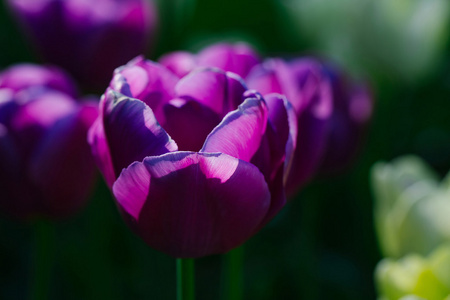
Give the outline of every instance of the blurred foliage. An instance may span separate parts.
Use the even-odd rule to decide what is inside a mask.
[[[265,56],[325,55],[337,60],[343,67],[365,75],[371,82],[377,106],[364,151],[352,169],[338,177],[317,179],[294,198],[272,222],[245,245],[245,299],[375,299],[373,272],[380,255],[374,233],[372,214],[372,203],[368,179],[370,166],[378,160],[390,160],[400,155],[412,153],[421,157],[442,175],[450,168],[450,100],[450,50],[448,42],[448,4],[446,0],[423,1],[350,1],[273,0],[183,1],[159,0],[161,25],[158,43],[147,57],[155,59],[165,52],[181,49],[196,50],[213,41],[243,39],[251,43]],[[101,180],[89,206],[74,218],[54,225],[54,251],[50,293],[51,299],[175,299],[175,260],[151,249],[125,227],[106,187]],[[33,225],[0,218],[0,299],[26,299],[33,284],[34,253],[37,248],[33,238]],[[36,57],[2,4],[0,11],[0,68],[22,61],[35,61]],[[211,256],[196,261],[197,299],[219,299],[221,256]],[[402,35],[409,21],[414,23],[411,35]],[[328,12],[312,8],[315,2]],[[420,5],[431,7],[423,10]]]
[[[384,77],[391,80],[400,80],[413,83],[434,71],[437,65],[441,62],[442,54],[449,32],[450,3],[445,0],[346,0],[342,1],[312,0],[283,0],[281,1],[292,21],[298,32],[308,38],[323,54],[332,58],[363,74],[370,72],[377,75],[380,79]]]

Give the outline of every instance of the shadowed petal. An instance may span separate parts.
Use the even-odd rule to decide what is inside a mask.
[[[245,100],[243,104],[240,105],[238,109],[226,115],[222,122],[213,130],[207,138],[201,152],[220,152],[243,160],[249,162],[260,146],[261,140],[265,132],[267,123],[267,108],[264,100],[254,98],[250,98]]]
[[[144,157],[152,155],[158,155],[177,150],[177,146],[158,123],[152,111],[146,104],[141,101],[124,96],[111,90],[109,90],[103,100],[104,101],[103,110],[103,124],[104,132],[109,148],[111,159],[116,177],[120,174],[121,170],[135,161],[141,161]],[[102,132],[97,127],[97,132]]]
[[[286,203],[286,196],[284,190],[284,180],[286,179],[295,147],[296,134],[297,126],[295,112],[290,104],[283,95],[275,94],[265,95],[269,116],[269,122],[260,147],[250,162],[260,169],[269,185],[269,189],[271,193],[271,206],[262,226],[273,218]]]
[[[321,160],[326,147],[327,131],[327,121],[325,120],[317,119],[311,112],[305,112],[298,120],[298,128],[297,145],[294,154],[294,156],[286,184],[288,193],[293,193],[296,191],[309,181],[315,174],[320,166]]]
[[[1,181],[7,180],[2,175],[6,174],[17,173],[20,166],[20,158],[18,152],[11,136],[6,126],[0,123],[0,175]]]
[[[164,106],[165,122],[163,127],[176,142],[178,146],[179,150],[188,151],[199,151],[203,145],[208,134],[220,123],[221,119],[219,115],[200,103],[193,101],[186,101],[182,99],[175,99]]]
[[[292,161],[294,151],[296,147],[297,139],[297,120],[294,109],[291,104],[284,95],[274,94],[270,94],[265,96],[266,103],[268,107],[269,114],[268,116],[275,133],[273,136],[269,136],[270,144],[275,147],[276,154],[274,160],[283,162],[286,170],[289,168]],[[275,161],[274,165],[279,165],[279,163]]]
[[[88,129],[94,121],[97,116],[97,107],[88,104],[83,106],[71,115],[56,122],[46,134],[41,142],[33,154],[29,171],[30,180],[34,186],[38,187],[42,194],[42,199],[38,211],[54,217],[63,217],[80,208],[88,199],[88,193],[90,192],[95,174],[95,169],[89,145],[86,140],[86,134]]]
[[[24,166],[24,163],[20,156],[17,148],[8,129],[0,123],[0,188],[1,192],[0,203],[0,208],[3,213],[18,217],[26,217],[32,212],[35,207],[35,199],[39,197],[37,191],[30,187],[23,170]]]
[[[206,255],[225,252],[241,244],[253,234],[264,217],[270,204],[270,194],[262,175],[255,166],[224,154],[181,152],[173,152],[159,157],[148,157],[141,163],[135,163],[124,170],[114,185],[113,190],[118,202],[127,213],[134,217],[134,229],[150,246],[176,257],[198,257]]]
[[[112,161],[108,144],[104,130],[103,123],[101,118],[97,118],[91,127],[88,132],[88,143],[90,144],[92,153],[96,164],[100,170],[108,186],[112,186],[116,178],[113,167]]]
[[[177,97],[187,100],[194,100],[208,107],[221,116],[223,116],[230,111],[236,109],[239,104],[244,100],[243,94],[247,89],[241,78],[235,74],[231,73],[226,73],[218,69],[201,69],[191,73],[180,80],[176,87],[176,91]]]

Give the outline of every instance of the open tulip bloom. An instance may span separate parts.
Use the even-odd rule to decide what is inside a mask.
[[[180,79],[167,69],[159,64],[138,57],[115,71],[115,75],[100,103],[100,115],[90,130],[89,141],[98,164],[107,182],[111,186],[119,208],[128,225],[151,247],[175,257],[191,258],[226,252],[238,246],[254,234],[285,205],[284,182],[294,148],[296,135],[295,117],[288,101],[283,96],[275,94],[262,97],[259,93],[247,89],[241,78],[235,74],[216,69],[199,69]]]

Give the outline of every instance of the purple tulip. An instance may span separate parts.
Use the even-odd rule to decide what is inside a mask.
[[[263,94],[272,93],[284,94],[293,106],[297,117],[298,127],[297,143],[292,165],[287,181],[287,191],[292,194],[310,180],[317,172],[322,160],[327,142],[328,124],[333,112],[333,101],[330,80],[323,66],[318,62],[312,59],[300,59],[287,63],[279,59],[271,59],[254,68],[247,78],[248,86],[257,90]]]
[[[344,74],[336,69],[328,66],[327,68],[332,87],[334,103],[334,107],[332,116],[329,122],[329,132],[326,150],[322,159],[320,173],[336,173],[342,171],[351,164],[360,149],[366,130],[367,126],[372,114],[373,104],[372,96],[369,90],[364,84],[351,82]]]
[[[69,78],[67,74],[60,69],[52,66],[41,66],[23,63],[5,70],[0,75],[0,88],[7,88],[17,92],[21,90],[33,87],[45,87],[50,89],[57,90],[70,96],[76,97],[78,93],[74,82]]]
[[[263,99],[259,93],[247,89],[241,78],[234,74],[215,69],[198,69],[180,80],[165,67],[139,57],[117,70],[109,88],[103,96],[100,105],[100,114],[90,131],[89,140],[98,164],[114,194],[119,208],[130,227],[150,246],[175,257],[196,257],[225,252],[241,244],[254,234],[278,212],[286,202],[283,185],[295,144],[295,115],[290,105],[283,96],[272,94]]]
[[[236,73],[243,78],[247,76],[252,68],[260,62],[260,59],[257,53],[248,45],[244,43],[231,44],[219,43],[210,46],[204,49],[196,55],[182,51],[170,53],[164,56],[160,59],[160,63],[180,77],[183,77],[193,70],[198,67],[216,67],[225,71]]]
[[[31,65],[21,65],[11,68],[0,74],[0,207],[3,212],[19,218],[29,218],[40,215],[53,218],[64,217],[76,211],[86,202],[95,174],[95,168],[86,139],[87,131],[97,116],[97,109],[95,103],[79,103],[69,94],[61,92],[65,89],[71,92],[75,90],[74,86],[69,86],[70,80],[62,76],[58,79],[56,74],[63,74],[55,69],[46,69]],[[33,74],[48,74],[48,80],[34,78],[37,82],[42,81],[42,85],[32,85],[33,80],[26,75]],[[48,88],[54,84],[56,89]],[[54,71],[51,77],[49,71]]]
[[[51,0],[8,0],[10,7],[21,23],[44,60],[58,65],[69,71],[77,80],[87,87],[97,89],[106,87],[114,69],[145,51],[154,33],[157,21],[156,11],[152,1],[148,0]]]

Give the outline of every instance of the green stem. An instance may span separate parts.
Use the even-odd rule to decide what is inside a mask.
[[[194,260],[192,259],[182,259],[178,258],[176,262],[177,276],[177,300],[195,300],[195,295]]]
[[[232,250],[224,255],[224,259],[222,283],[222,290],[223,300],[239,300],[243,299],[244,276],[243,273],[244,249],[244,245],[240,247]]]
[[[34,234],[34,244],[33,259],[34,263],[33,270],[33,280],[31,292],[31,300],[49,299],[49,295],[52,271],[54,259],[55,227],[48,221],[44,220],[40,220],[33,224]]]

